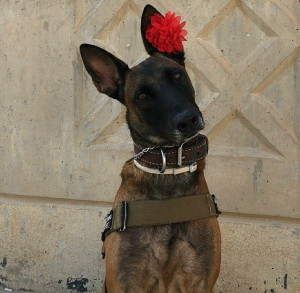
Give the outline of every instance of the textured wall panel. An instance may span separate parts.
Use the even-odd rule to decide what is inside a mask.
[[[74,73],[73,64],[76,54],[70,39],[73,33],[74,19],[74,9],[72,1],[1,1],[0,22],[0,62],[1,66],[0,75],[1,82],[0,91],[0,192],[16,194],[26,194],[39,196],[68,197],[72,171],[73,126],[74,90]]]
[[[104,213],[105,215],[108,209],[99,206],[77,205],[70,203],[59,204],[43,202],[31,203],[10,202],[0,204],[1,215],[0,220],[0,290],[6,287],[14,291],[27,292],[52,293],[67,292],[99,292],[103,278],[103,266],[100,241]]]
[[[239,293],[243,292],[266,293],[272,293],[299,292],[300,288],[299,279],[299,258],[297,257],[300,248],[299,239],[300,233],[299,226],[296,222],[292,223],[279,223],[275,220],[246,218],[242,219],[229,217],[224,216],[221,220],[222,240],[222,259],[221,272],[215,289],[215,293]]]
[[[196,90],[196,99],[208,123],[205,132],[209,137],[211,147],[207,173],[210,189],[219,195],[221,204],[226,211],[259,214],[299,217],[299,213],[293,208],[297,203],[297,191],[299,187],[297,169],[299,138],[297,132],[297,90],[295,76],[299,66],[299,35],[297,18],[292,8],[297,3],[276,1],[231,1],[189,1],[185,4],[181,1],[151,1],[155,6],[163,12],[170,10],[178,12],[187,20],[188,40],[185,44],[187,56],[187,67]],[[77,93],[77,127],[75,131],[80,153],[85,154],[83,158],[96,149],[99,156],[107,158],[121,165],[124,160],[116,155],[119,151],[125,158],[129,158],[132,147],[125,123],[124,107],[97,93],[87,75],[79,66],[77,73],[80,89]],[[81,42],[94,43],[112,52],[132,66],[144,58],[145,54],[139,33],[139,22],[144,3],[133,1],[116,1],[111,8],[103,1],[89,11],[78,23],[74,41],[78,47]],[[96,178],[93,174],[88,176],[89,185],[95,186],[94,190],[89,192],[88,197],[95,198],[94,192],[99,190],[99,197],[109,201],[116,191],[115,179],[107,172],[102,172],[103,166],[92,160],[88,162],[84,159],[85,170],[101,169],[101,178]],[[280,204],[284,194],[289,194],[290,204],[283,209]],[[101,191],[104,184],[109,186],[108,197]],[[77,9],[82,9],[79,1]],[[229,176],[236,173],[241,176]]]

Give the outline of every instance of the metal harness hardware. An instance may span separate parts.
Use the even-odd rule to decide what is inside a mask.
[[[121,228],[120,227],[119,232],[122,232],[126,230],[127,228],[127,222],[128,212],[127,207],[128,209],[128,204],[126,200],[122,201],[121,200],[122,210],[123,210],[122,217],[122,224],[123,224]]]
[[[221,214],[222,214],[221,210],[219,209],[216,197],[213,193],[212,195],[212,198],[215,206],[216,212],[216,213],[220,215]]]
[[[105,220],[104,232],[103,230],[101,238],[102,242],[106,241],[105,240],[105,237],[108,232],[110,229],[112,225],[113,214],[113,210],[112,210],[106,215]]]

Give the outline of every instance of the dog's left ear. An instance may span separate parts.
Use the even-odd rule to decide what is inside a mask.
[[[141,33],[144,45],[144,46],[146,50],[150,56],[156,53],[162,54],[163,55],[176,61],[182,65],[184,65],[185,56],[184,51],[176,53],[176,54],[172,53],[162,52],[159,51],[154,47],[152,45],[146,38],[146,33],[148,26],[150,22],[150,17],[157,13],[157,14],[162,15],[159,11],[149,4],[145,6],[141,19]]]

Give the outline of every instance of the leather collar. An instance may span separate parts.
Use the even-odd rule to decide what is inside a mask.
[[[134,148],[135,160],[139,162],[141,165],[153,168],[163,168],[164,164],[164,154],[165,156],[165,168],[174,168],[186,165],[190,165],[206,157],[208,150],[208,140],[206,136],[199,133],[195,138],[179,146],[168,148],[146,148],[135,143],[134,144]]]

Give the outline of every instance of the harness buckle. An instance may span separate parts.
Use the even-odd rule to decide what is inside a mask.
[[[102,233],[101,239],[103,243],[104,242],[106,237],[107,232],[110,230],[112,224],[113,214],[113,210],[112,210],[106,215],[105,219],[105,223],[104,230]]]
[[[216,196],[213,194],[211,195],[215,206],[216,212],[219,216],[220,213],[221,215],[222,213],[218,206]]]
[[[119,232],[122,232],[126,230],[127,229],[127,225],[128,211],[128,204],[126,200],[122,200],[124,201],[121,201],[122,207],[122,226],[119,230]]]

